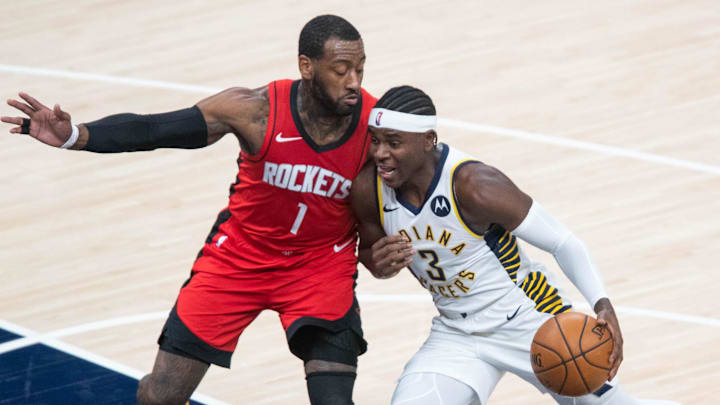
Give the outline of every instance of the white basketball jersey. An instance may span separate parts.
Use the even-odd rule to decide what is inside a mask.
[[[376,186],[381,223],[387,235],[402,234],[410,239],[416,252],[409,267],[420,284],[431,293],[436,306],[446,322],[456,327],[460,324],[470,332],[489,330],[508,320],[522,306],[553,314],[568,311],[571,307],[563,303],[556,288],[549,284],[542,265],[530,261],[521,251],[517,238],[498,225],[492,225],[487,231],[471,229],[463,219],[456,202],[453,186],[455,172],[466,163],[478,162],[462,152],[441,143],[442,155],[422,206],[416,207],[398,197],[395,190],[386,185],[376,175]]]

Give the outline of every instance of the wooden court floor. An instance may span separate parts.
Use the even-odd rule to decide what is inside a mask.
[[[588,244],[618,311],[625,340],[625,360],[619,375],[626,390],[640,397],[672,399],[687,404],[718,404],[720,396],[720,304],[718,298],[720,243],[720,3],[713,0],[568,1],[318,1],[50,1],[0,2],[0,89],[5,100],[24,90],[48,104],[60,103],[80,123],[118,112],[152,113],[183,108],[220,89],[232,86],[257,87],[277,78],[297,78],[297,38],[302,25],[316,14],[333,13],[347,17],[363,35],[367,57],[364,86],[377,97],[393,85],[412,84],[432,95],[440,116],[439,138],[501,169]],[[159,330],[218,211],[226,205],[227,188],[236,175],[237,142],[229,138],[200,151],[164,151],[106,156],[56,150],[8,133],[5,125],[0,132],[0,319],[51,337],[142,374],[151,370]],[[354,399],[357,404],[388,404],[402,367],[426,338],[434,311],[428,295],[407,272],[391,280],[375,280],[361,268],[358,288],[369,351],[360,361]],[[290,355],[276,314],[265,312],[242,336],[230,370],[212,368],[197,391],[230,404],[307,404],[301,362]],[[513,376],[503,378],[489,404],[552,404],[552,400]],[[560,273],[549,255],[527,247],[529,254]],[[570,294],[584,311],[579,294],[570,287]],[[3,103],[0,115],[15,114]]]

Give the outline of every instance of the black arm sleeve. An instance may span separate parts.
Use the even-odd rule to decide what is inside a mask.
[[[90,123],[84,124],[90,133],[84,150],[101,153],[110,153],[154,150],[158,148],[172,148],[193,149],[207,146],[207,124],[198,106],[166,113],[146,115],[129,114],[129,113],[113,115]]]

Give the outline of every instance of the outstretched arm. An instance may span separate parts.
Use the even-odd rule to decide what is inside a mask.
[[[586,245],[549,214],[540,204],[534,201],[531,206],[528,213],[522,223],[511,232],[524,240],[552,254],[563,271],[583,295],[593,308],[597,315],[598,324],[609,329],[614,340],[613,349],[609,360],[611,364],[610,379],[615,376],[623,357],[622,345],[623,339],[618,320],[613,307],[607,296],[603,282],[593,263]]]
[[[200,148],[213,143],[229,132],[234,132],[249,145],[262,144],[255,138],[262,137],[263,132],[254,125],[267,120],[267,110],[262,95],[266,93],[263,88],[254,90],[233,88],[207,98],[190,108],[166,113],[145,115],[133,114],[117,114],[92,122],[76,126],[71,123],[71,116],[56,104],[52,110],[26,93],[18,94],[23,101],[11,99],[7,103],[29,117],[1,117],[2,122],[19,125],[9,131],[13,133],[26,133],[43,143],[51,146],[105,153],[143,151],[161,148],[182,148],[187,149]]]
[[[491,223],[497,223],[525,241],[554,255],[559,266],[595,310],[600,325],[608,327],[614,339],[614,347],[609,360],[613,366],[610,372],[610,378],[614,377],[622,359],[622,336],[617,318],[605,291],[603,283],[583,242],[576,237],[553,217],[538,203],[525,194],[502,173],[496,169],[480,163],[473,163],[462,167],[455,182],[455,192],[464,217],[469,218],[474,228],[480,230],[487,229]]]
[[[377,209],[374,177],[376,172],[374,163],[368,162],[353,182],[351,190],[351,199],[352,207],[358,222],[358,230],[360,238],[358,257],[361,263],[372,273],[374,277],[383,279],[393,277],[406,266],[410,264],[414,253],[411,242],[401,235],[393,235],[387,236],[380,223],[379,216]]]

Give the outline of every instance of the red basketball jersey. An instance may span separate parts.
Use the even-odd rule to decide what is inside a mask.
[[[241,152],[237,182],[232,186],[229,207],[231,217],[218,231],[231,234],[224,247],[232,249],[232,261],[239,266],[265,267],[278,265],[278,257],[287,258],[281,262],[290,265],[303,257],[334,254],[354,254],[356,223],[351,209],[349,195],[351,184],[364,163],[370,142],[367,127],[368,116],[377,99],[363,90],[348,129],[339,141],[326,145],[317,145],[303,128],[297,109],[297,96],[299,81],[281,80],[268,84],[270,107],[267,129],[261,150],[255,156]],[[231,242],[233,238],[242,240],[241,244]],[[217,239],[223,235],[217,235],[212,239]]]

